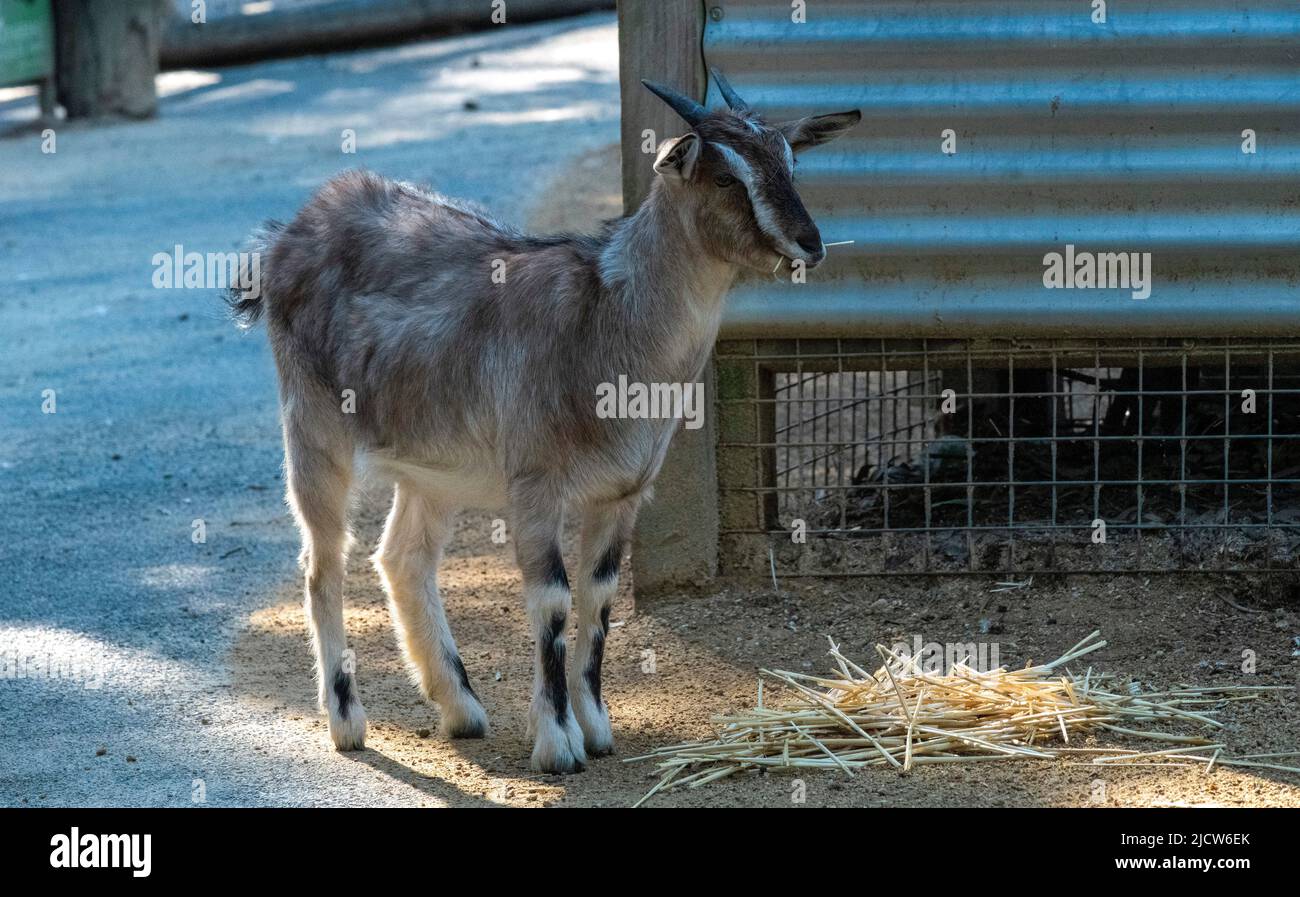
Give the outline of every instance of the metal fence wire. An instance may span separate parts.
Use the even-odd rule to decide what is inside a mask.
[[[721,561],[724,571],[823,576],[974,573],[1021,577],[1037,573],[1300,572],[1300,340],[728,340],[716,354]]]

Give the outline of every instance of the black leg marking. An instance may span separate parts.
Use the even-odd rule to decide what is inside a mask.
[[[565,670],[566,647],[564,639],[566,620],[566,616],[560,612],[552,616],[549,627],[544,628],[542,635],[543,642],[541,646],[543,682],[546,693],[559,722],[563,725],[568,713],[568,697]]]
[[[451,648],[444,647],[444,654],[450,657],[450,663],[457,677],[462,692],[471,696],[478,702],[478,698],[470,683],[467,671],[460,656]],[[468,721],[455,728],[450,729],[448,733],[451,738],[483,738],[486,734],[486,726],[480,721]]]
[[[563,586],[567,591],[570,587],[562,557],[558,546],[551,546],[546,559],[546,567],[545,580],[547,584]]]
[[[461,658],[458,654],[452,654],[452,665],[457,674],[461,689],[478,700],[476,693],[472,687],[465,667]]]
[[[607,581],[617,577],[622,557],[623,546],[621,541],[615,541],[606,550],[599,560],[593,572],[593,579],[600,581]]]
[[[344,720],[348,719],[350,704],[354,699],[353,692],[353,679],[351,674],[340,668],[336,673],[333,683],[333,689],[339,704],[339,717]]]
[[[588,688],[598,706],[601,702],[601,674],[605,641],[608,633],[610,608],[607,604],[600,611],[601,630],[593,635],[590,655],[584,675]]]

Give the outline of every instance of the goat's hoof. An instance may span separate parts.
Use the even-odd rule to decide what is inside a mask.
[[[590,757],[599,757],[614,753],[613,737],[607,709],[603,702],[597,703],[587,696],[574,699],[575,716],[583,734],[585,752]]]
[[[566,774],[584,771],[587,760],[582,732],[571,714],[567,714],[562,722],[550,717],[537,723],[537,737],[532,755],[531,764],[534,771],[545,773]]]
[[[486,737],[489,729],[488,719],[485,709],[476,701],[468,701],[456,709],[443,704],[440,731],[444,737],[455,739],[480,739]]]
[[[569,753],[563,756],[552,756],[539,758],[535,748],[531,766],[534,772],[548,774],[571,774],[584,772],[586,768],[585,763]]]
[[[589,758],[594,758],[612,755],[616,752],[612,737],[601,739],[587,736],[584,741],[585,750]]]
[[[354,701],[348,708],[346,713],[331,712],[329,719],[329,731],[336,750],[343,751],[355,751],[364,749],[366,729],[366,716],[361,704]]]

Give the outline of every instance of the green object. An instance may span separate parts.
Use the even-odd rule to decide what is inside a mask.
[[[52,77],[54,68],[52,7],[50,0],[0,0],[0,87],[43,80]]]

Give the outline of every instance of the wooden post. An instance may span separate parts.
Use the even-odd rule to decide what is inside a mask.
[[[620,59],[622,164],[624,207],[629,214],[637,208],[649,189],[654,174],[650,164],[654,156],[642,152],[645,129],[653,129],[656,141],[682,134],[687,128],[678,116],[639,83],[642,78],[656,81],[703,102],[707,84],[702,49],[705,10],[703,0],[618,0],[618,14]]]
[[[684,123],[661,101],[640,85],[641,78],[652,79],[703,101],[707,82],[702,53],[705,6],[701,0],[618,0],[622,118],[621,123],[624,211],[634,212],[646,194],[653,178],[652,153],[643,152],[648,130],[653,131],[653,144],[686,131]],[[678,430],[655,485],[655,497],[641,512],[632,554],[633,582],[638,601],[681,585],[701,582],[717,574],[718,557],[718,499],[715,452],[716,438],[713,363],[705,370],[706,424],[697,430]]]
[[[157,105],[155,78],[159,69],[161,27],[166,8],[165,0],[54,0],[57,97],[70,118],[105,117],[147,118],[155,114]]]

